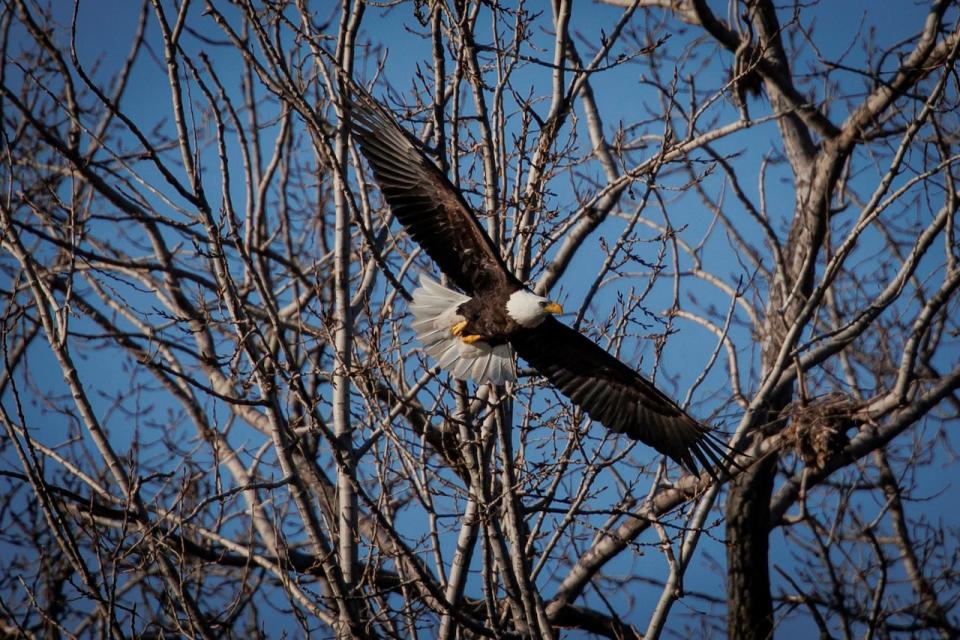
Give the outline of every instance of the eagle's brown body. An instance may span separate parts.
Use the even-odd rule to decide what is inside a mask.
[[[462,330],[465,335],[481,336],[482,340],[493,346],[509,342],[510,337],[523,328],[508,314],[506,306],[510,296],[516,289],[500,289],[482,297],[472,297],[468,302],[464,303],[457,308],[457,312],[467,323]]]

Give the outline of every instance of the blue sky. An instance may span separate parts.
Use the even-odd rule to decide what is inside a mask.
[[[857,67],[865,53],[852,40],[864,29],[873,30],[878,43],[902,40],[919,30],[927,6],[905,1],[883,3],[883,11],[878,11],[879,2],[824,2],[812,8],[816,40],[821,56]],[[371,7],[366,15],[361,42],[390,43],[384,50],[386,78],[398,90],[408,91],[411,76],[418,67],[428,69],[431,63],[426,41],[414,34],[423,30],[405,4],[387,11]],[[78,51],[88,61],[101,60],[105,68],[115,67],[127,50],[136,19],[134,2],[83,3],[78,22]],[[670,340],[664,355],[664,377],[657,379],[676,396],[682,397],[704,361],[703,353],[713,348],[712,336],[688,323],[678,323],[679,334]],[[160,50],[140,60],[145,72],[133,75],[131,89],[124,102],[145,130],[169,115],[168,89],[158,82],[162,66]],[[626,81],[624,75],[599,74],[593,82],[608,131],[612,132],[620,121],[635,121],[638,103],[649,98]],[[777,146],[778,132],[771,123],[717,144],[721,152],[736,153],[750,178],[744,182],[750,196],[757,195],[756,168],[764,155]],[[593,275],[580,267],[596,260],[600,237],[615,238],[623,222],[609,221],[590,241],[593,245],[562,280],[557,290],[568,307],[574,306]],[[622,11],[602,4],[577,3],[571,24],[577,37],[592,42],[601,30],[608,33]],[[720,543],[706,541],[690,571],[688,581],[696,589],[720,595],[723,589],[722,574],[709,560],[723,561]],[[684,238],[693,244],[709,228],[710,218],[697,206],[695,197],[678,197],[669,210],[674,227],[685,227]],[[653,539],[643,539],[643,553],[625,554],[607,569],[614,573],[642,563],[641,574],[651,576],[663,575],[663,559],[655,549]],[[634,599],[631,620],[642,626],[653,606],[647,599],[658,591],[639,586],[611,596],[614,603],[625,605]],[[957,521],[957,513],[947,508],[956,491],[937,492],[938,487],[950,488],[951,477],[931,478],[930,515]],[[786,168],[774,168],[768,177],[768,200],[781,203],[784,214],[792,208],[792,193]],[[722,394],[728,386],[722,366],[717,366],[695,398],[695,413],[710,413],[712,394]],[[514,88],[524,94],[526,78],[534,95],[549,95],[549,75],[533,65],[519,77]],[[624,359],[648,372],[653,358],[649,344],[636,340],[623,350]],[[716,89],[722,66],[730,61],[725,52],[704,67],[701,86]],[[214,65],[228,78],[235,62],[215,56],[219,49],[186,38],[186,46],[211,52]],[[781,535],[773,535],[774,562],[790,570],[789,548]],[[607,288],[593,302],[593,313],[602,318],[615,301],[615,289]],[[552,185],[554,205],[570,206],[573,196],[569,184]],[[749,276],[734,256],[721,254],[724,261],[721,273]],[[808,637],[811,628],[798,622],[783,627],[779,637]],[[654,313],[662,311],[670,295],[659,288],[646,303]],[[672,34],[671,45],[699,35],[695,32]],[[723,180],[716,176],[704,183],[709,189],[724,190]],[[752,103],[752,113],[757,117],[767,112],[762,100]],[[715,294],[709,289],[694,290],[701,304]],[[738,416],[718,416],[720,424],[732,429]],[[40,417],[54,431],[67,426],[47,416]],[[831,114],[836,122],[842,118],[844,105],[838,103]],[[548,51],[553,36],[545,30],[540,36]],[[671,629],[679,632],[683,617],[671,618]],[[727,3],[712,3],[721,16]],[[848,74],[844,82],[858,83],[856,74]],[[51,380],[58,375],[51,360]],[[725,305],[723,297],[717,296],[716,305]],[[123,435],[117,431],[118,444],[123,445]],[[799,60],[796,67],[801,71],[806,61]],[[595,597],[589,603],[600,606]],[[199,19],[199,3],[194,17]]]

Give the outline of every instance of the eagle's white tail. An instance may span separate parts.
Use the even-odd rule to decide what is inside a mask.
[[[471,379],[478,383],[491,382],[498,384],[516,380],[516,370],[512,349],[508,343],[493,347],[483,342],[467,344],[451,333],[452,327],[463,319],[457,312],[458,307],[469,300],[467,296],[444,287],[421,273],[420,280],[421,286],[413,292],[413,299],[409,307],[415,318],[412,327],[427,354],[436,360],[439,366],[459,379]]]

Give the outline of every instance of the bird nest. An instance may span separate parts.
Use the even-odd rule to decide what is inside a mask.
[[[844,394],[836,393],[820,397],[811,402],[791,404],[784,412],[789,422],[783,433],[786,445],[793,447],[797,454],[806,465],[815,469],[822,469],[829,459],[841,451],[849,442],[846,432],[855,425],[852,417],[863,404]]]

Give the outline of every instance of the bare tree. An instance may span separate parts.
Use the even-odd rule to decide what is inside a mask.
[[[817,630],[822,637],[958,636],[958,522],[944,505],[957,499],[954,435],[960,405],[957,66],[960,14],[955,3],[937,0],[897,17],[907,37],[890,37],[871,3],[845,31],[825,23],[836,5],[644,0],[586,4],[427,2],[323,4],[145,0],[138,6],[4,0],[0,16],[2,141],[0,383],[0,620],[8,636],[387,637],[559,637],[565,628],[604,637],[717,636],[767,638],[783,630]],[[725,433],[744,467],[724,484],[692,475],[596,425],[531,370],[506,387],[468,385],[437,370],[413,342],[406,302],[420,272],[436,269],[393,219],[342,123],[343,72],[371,90],[466,195],[515,274],[573,308],[572,323]]]

